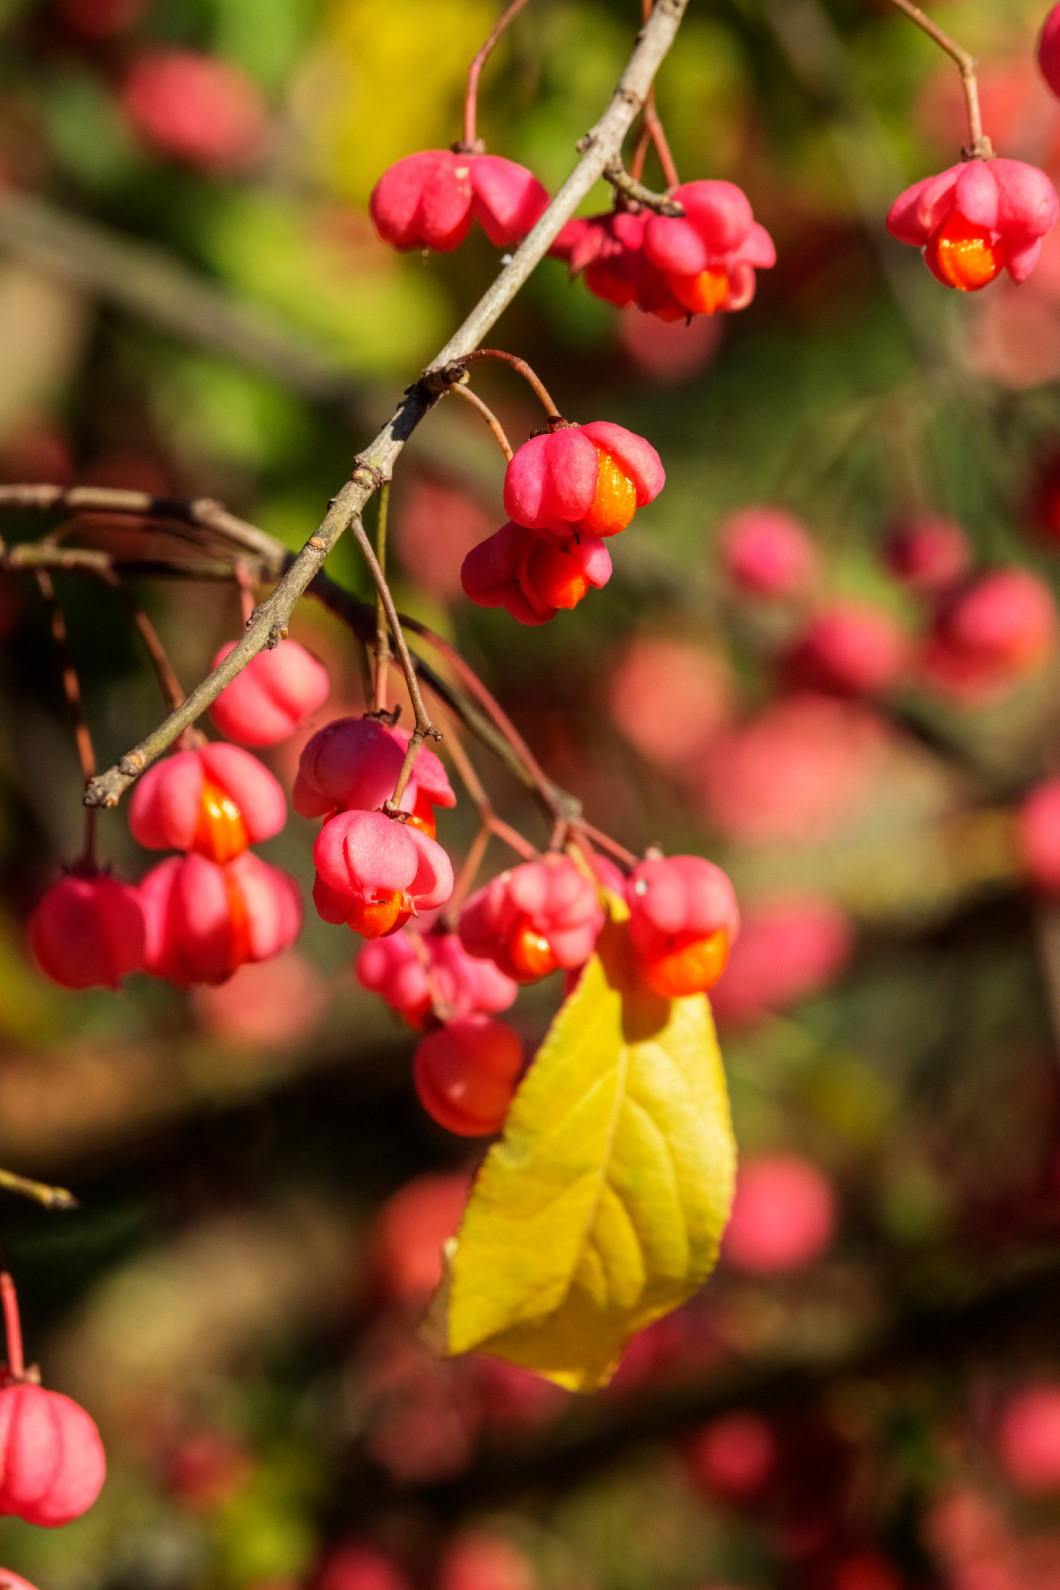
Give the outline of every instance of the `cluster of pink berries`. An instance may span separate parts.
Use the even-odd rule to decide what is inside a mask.
[[[789,688],[868,698],[881,696],[901,684],[919,683],[959,699],[977,702],[997,697],[1044,664],[1055,648],[1058,626],[1054,600],[1044,581],[1022,566],[972,571],[971,550],[963,531],[951,521],[926,515],[909,518],[892,531],[884,551],[887,568],[925,608],[925,634],[918,646],[886,609],[865,601],[838,599],[816,604],[780,656],[781,676]],[[816,549],[804,528],[792,517],[771,508],[753,508],[733,516],[722,530],[722,559],[734,589],[760,600],[811,601],[818,568]]]
[[[30,919],[29,944],[40,966],[55,981],[69,988],[116,987],[123,977],[139,969],[182,986],[222,983],[242,964],[271,958],[293,942],[303,921],[300,893],[294,879],[255,856],[249,847],[277,834],[286,821],[286,801],[278,782],[259,760],[237,745],[217,743],[175,753],[149,770],[135,789],[130,808],[131,831],[143,847],[181,852],[161,862],[134,888],[85,862],[79,863],[44,895]],[[327,698],[330,680],[322,666],[293,641],[262,653],[224,691],[213,708],[214,720],[234,739],[260,747],[286,737]]]
[[[439,924],[425,933],[405,932],[364,948],[356,966],[361,985],[379,994],[417,1031],[433,1025],[417,1049],[414,1076],[420,1101],[436,1121],[459,1135],[476,1136],[496,1131],[506,1116],[524,1060],[516,1032],[495,1017],[514,1002],[518,988],[561,970],[575,983],[606,920],[599,884],[624,897],[630,912],[630,932],[649,988],[668,1000],[708,990],[719,980],[740,924],[732,886],[719,868],[699,856],[649,857],[625,879],[601,857],[592,858],[600,883],[582,871],[568,855],[552,854],[502,873],[467,899],[455,934]]]
[[[31,1524],[51,1528],[63,1526],[82,1516],[97,1499],[105,1480],[106,1462],[100,1434],[90,1415],[68,1396],[42,1388],[38,1368],[25,1366],[17,1299],[11,1276],[0,1273],[0,1292],[7,1335],[8,1361],[0,1366],[0,1515],[19,1517]],[[34,1590],[24,1580],[5,1569],[0,1569],[0,1583],[10,1583],[17,1590]]]
[[[601,588],[610,578],[613,566],[604,540],[627,528],[637,509],[656,499],[666,480],[657,451],[644,439],[616,424],[600,421],[583,426],[559,424],[529,439],[511,458],[504,481],[504,504],[511,520],[467,555],[460,572],[463,589],[472,601],[482,607],[503,607],[522,624],[539,625],[552,619],[560,608],[573,609],[592,587]]]

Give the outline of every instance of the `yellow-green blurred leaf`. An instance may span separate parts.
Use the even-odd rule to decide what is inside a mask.
[[[651,993],[639,979],[625,924],[611,922],[573,995],[565,1002],[515,1099],[502,1140],[491,1149],[474,1188],[453,1256],[446,1342],[452,1355],[477,1349],[529,1368],[570,1389],[588,1391],[606,1383],[629,1336],[686,1300],[708,1277],[730,1209],[736,1156],[724,1076],[708,1001],[701,995],[668,1002]]]
[[[298,98],[303,117],[311,123],[325,175],[341,195],[363,204],[382,171],[397,159],[422,148],[445,147],[463,134],[462,103],[468,64],[494,22],[499,10],[490,0],[395,0],[381,8],[369,0],[332,0],[317,57],[305,74]]]

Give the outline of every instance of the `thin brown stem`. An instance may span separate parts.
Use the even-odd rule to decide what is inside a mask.
[[[6,1270],[0,1274],[0,1297],[4,1320],[7,1348],[7,1362],[11,1377],[16,1381],[23,1380],[25,1373],[25,1367],[20,1317],[16,1289],[11,1276]]]
[[[406,627],[423,639],[444,658],[463,686],[475,697],[518,758],[547,811],[555,818],[562,815],[573,821],[580,815],[580,803],[566,792],[558,789],[547,776],[510,719],[484,684],[451,644],[423,623],[405,617]]]
[[[283,570],[285,551],[275,539],[229,512],[212,498],[175,499],[138,491],[88,486],[63,487],[54,485],[15,484],[0,486],[0,509],[48,511],[56,508],[75,513],[94,513],[182,523],[199,530],[211,530],[228,543],[263,561],[269,573],[277,575]]]
[[[536,848],[512,827],[497,816],[491,802],[467,753],[458,736],[450,731],[446,740],[446,745],[468,794],[478,811],[483,825],[490,833],[499,838],[525,860],[535,859],[538,854]]]
[[[52,640],[59,660],[62,684],[85,787],[89,785],[95,774],[96,766],[93,742],[84,714],[83,698],[79,678],[73,658],[64,614],[50,573],[44,569],[37,569],[35,577],[42,596],[48,608]],[[88,866],[94,866],[96,828],[94,812],[89,811],[86,815],[82,860]]]
[[[642,124],[629,170],[631,179],[638,183],[642,178],[648,150],[651,146],[652,141],[650,129]]]
[[[526,4],[528,0],[512,0],[473,59],[469,68],[464,120],[464,144],[469,152],[473,151],[476,141],[477,99],[479,80],[483,66],[503,33]]]
[[[894,4],[931,38],[958,65],[965,97],[971,142],[963,152],[968,159],[989,159],[994,157],[993,145],[983,131],[977,74],[977,60],[942,29],[912,0],[891,0]]]
[[[375,713],[384,713],[387,708],[387,679],[391,653],[386,608],[381,591],[377,590],[375,608],[374,683],[373,701]],[[377,561],[384,580],[386,571],[389,494],[389,482],[380,489],[377,523],[376,551]]]
[[[246,561],[241,559],[234,565],[234,576],[238,584],[242,621],[244,631],[250,623],[255,605],[255,587],[256,583],[251,566]]]
[[[609,854],[622,866],[630,870],[638,865],[640,858],[603,831],[585,822],[580,822],[577,826],[581,834],[593,845]]]
[[[460,397],[474,406],[486,421],[505,456],[506,461],[510,463],[513,457],[513,450],[504,429],[496,415],[482,399],[463,382],[457,382],[449,389],[452,394]]]
[[[460,362],[466,367],[482,359],[493,359],[506,363],[526,380],[538,397],[550,418],[561,419],[562,415],[544,384],[527,361],[504,350],[479,348],[473,351]]]
[[[122,579],[114,572],[100,569],[100,576],[116,593],[127,609],[143,641],[162,694],[171,709],[178,709],[184,700],[184,692],[153,623]]]
[[[667,188],[672,190],[680,185],[679,177],[662,123],[656,109],[654,87],[651,87],[646,98],[644,110],[644,124],[655,147]]]
[[[461,909],[473,886],[493,835],[490,826],[484,822],[477,831],[457,876],[445,913],[445,921],[455,928]]]
[[[433,724],[424,704],[414,664],[408,649],[400,619],[384,575],[358,514],[353,523],[352,531],[371,573],[389,625],[413,708],[415,725],[393,795],[384,805],[384,809],[393,816],[397,813],[420,749],[426,738],[442,739],[441,731]]]
[[[625,170],[622,161],[618,160],[604,172],[604,176],[614,189],[638,205],[666,217],[681,218],[686,214],[684,207],[679,203],[646,187],[639,179]]]

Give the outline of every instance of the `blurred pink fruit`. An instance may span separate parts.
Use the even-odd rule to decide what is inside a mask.
[[[623,655],[608,670],[608,705],[614,723],[646,760],[665,770],[679,767],[731,719],[732,687],[728,669],[720,659],[691,642],[646,636],[633,641]],[[653,321],[640,317],[643,324],[651,325]]]
[[[768,599],[788,599],[806,594],[816,579],[819,569],[818,554],[809,533],[798,519],[784,511],[766,506],[753,506],[736,512],[724,520],[719,530],[722,563],[735,585],[744,592]]]
[[[171,1454],[165,1468],[164,1481],[167,1492],[193,1511],[210,1514],[237,1495],[246,1483],[253,1469],[253,1460],[245,1443],[234,1436],[217,1430],[201,1430],[184,1438]]]
[[[852,819],[866,795],[885,744],[884,729],[878,718],[862,705],[808,693],[778,701],[750,722],[718,734],[688,771],[688,784],[701,795],[705,815],[728,839],[748,844],[808,844],[830,837]]]
[[[1011,1482],[1024,1491],[1037,1494],[1060,1493],[1060,1385],[1040,1384],[1027,1388],[1011,1397],[1002,1410],[997,1433],[997,1451],[1001,1465]]]
[[[322,1569],[313,1582],[314,1590],[411,1590],[410,1581],[391,1559],[369,1544],[347,1544],[339,1547],[328,1556]]]
[[[470,1532],[452,1541],[441,1558],[435,1590],[537,1590],[537,1577],[531,1563],[517,1547],[500,1537],[479,1532]]]
[[[419,1302],[431,1294],[442,1279],[442,1250],[445,1242],[457,1232],[467,1200],[470,1183],[466,1174],[424,1174],[405,1185],[385,1203],[376,1218],[373,1241],[374,1263],[388,1298],[397,1302]]]
[[[739,1166],[732,1215],[723,1239],[722,1253],[730,1265],[761,1277],[800,1269],[818,1259],[830,1244],[835,1231],[837,1216],[835,1196],[828,1180],[811,1162],[790,1153],[750,1157]]]
[[[659,384],[679,383],[702,370],[710,363],[721,341],[724,324],[719,318],[702,315],[678,321],[663,321],[654,316],[648,317],[630,304],[620,312],[618,323],[618,334],[623,347],[632,361],[642,373]]]
[[[923,672],[927,684],[966,700],[989,699],[1012,687],[1020,678],[1043,667],[1055,648],[1057,633],[1057,613],[1052,593],[1042,580],[1025,568],[1009,567],[982,575],[940,606],[924,655]]]
[[[290,948],[268,961],[243,964],[228,981],[218,986],[196,988],[191,997],[199,1022],[206,1031],[228,1043],[266,1049],[283,1047],[300,1042],[312,1033],[328,1001],[327,988],[315,964],[297,951]]]
[[[903,1580],[891,1564],[875,1552],[860,1552],[843,1559],[837,1566],[833,1583],[833,1590],[903,1590]]]
[[[1054,5],[1046,17],[1039,37],[1037,54],[1039,67],[1043,78],[1054,95],[1060,96],[1060,5]]]
[[[486,539],[496,529],[496,520],[474,496],[459,487],[420,476],[416,478],[404,496],[398,499],[394,528],[394,536],[404,570],[417,585],[443,600],[459,596],[462,590],[460,572],[463,560],[473,547]]]
[[[1030,879],[1037,887],[1050,892],[1060,892],[1060,778],[1053,778],[1039,786],[1025,799],[1017,814],[1017,835],[1022,858]]]
[[[732,948],[725,972],[710,997],[718,1021],[745,1022],[804,997],[824,987],[842,973],[850,957],[855,939],[852,924],[841,908],[825,896],[810,895],[748,905],[743,916],[741,933]]]
[[[970,561],[971,551],[966,535],[959,525],[948,519],[926,515],[913,517],[896,525],[889,536],[885,548],[885,562],[891,573],[918,592],[938,591],[951,584],[965,572]]]
[[[818,611],[785,655],[782,665],[786,680],[797,688],[857,696],[871,696],[887,692],[900,682],[910,653],[905,632],[889,613],[867,602],[836,601]]]
[[[778,1444],[770,1425],[759,1415],[748,1412],[734,1412],[713,1420],[699,1431],[689,1442],[686,1453],[693,1476],[708,1491],[736,1501],[746,1501],[760,1493],[775,1471],[778,1458]]]
[[[135,130],[157,150],[215,175],[243,170],[257,159],[262,147],[266,112],[256,88],[239,68],[218,58],[178,49],[160,49],[143,53],[134,59],[121,90],[121,106]]]

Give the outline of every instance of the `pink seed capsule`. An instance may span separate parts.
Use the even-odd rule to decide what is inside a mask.
[[[512,521],[550,540],[567,543],[575,530],[599,537],[615,535],[628,525],[637,509],[656,499],[665,484],[665,472],[657,452],[645,439],[616,424],[600,420],[583,426],[569,426],[531,438],[518,449],[507,468],[504,487],[504,506]]]
[[[755,1156],[743,1162],[739,1168],[732,1214],[723,1239],[723,1256],[733,1267],[755,1275],[781,1274],[802,1268],[820,1258],[833,1238],[837,1217],[835,1194],[827,1178],[809,1161],[792,1153]]]
[[[8,1345],[8,1363],[2,1371],[6,1383],[0,1389],[0,1514],[18,1516],[33,1524],[55,1528],[79,1518],[95,1501],[103,1485],[106,1471],[105,1455],[97,1427],[88,1414],[68,1396],[46,1390],[25,1374],[17,1299],[10,1275],[0,1274],[0,1284]]]
[[[216,175],[238,171],[254,163],[262,150],[265,125],[265,110],[254,83],[237,67],[221,59],[181,49],[156,49],[143,52],[134,59],[121,88],[120,105],[127,119],[142,140],[159,152]]]
[[[528,233],[548,205],[548,193],[527,168],[498,156],[460,154],[450,150],[426,150],[408,156],[392,165],[377,182],[370,199],[370,214],[381,239],[400,249],[430,249],[449,252],[465,240],[473,218],[477,218],[493,244],[508,248]]]
[[[215,743],[194,751],[176,752],[149,768],[134,788],[128,813],[133,836],[146,848],[194,851],[219,864],[226,864],[248,848],[278,834],[286,820],[286,801],[279,783],[257,758],[237,746]]]
[[[143,967],[146,944],[145,914],[138,890],[104,873],[76,873],[63,878],[49,888],[31,915],[28,931],[30,949],[45,975],[63,987],[80,990],[97,985],[116,989],[124,976]]]
[[[330,681],[326,668],[296,641],[286,640],[273,650],[262,650],[218,696],[209,711],[218,731],[241,746],[257,747],[275,744],[288,737],[325,702],[330,692]],[[219,650],[211,666],[215,669],[237,644],[232,641]]]
[[[436,1122],[457,1135],[477,1137],[499,1131],[507,1114],[522,1063],[522,1048],[516,1033],[503,1022],[480,1014],[458,1019],[428,1035],[417,1048],[414,1066],[414,1082],[420,1102]]]

